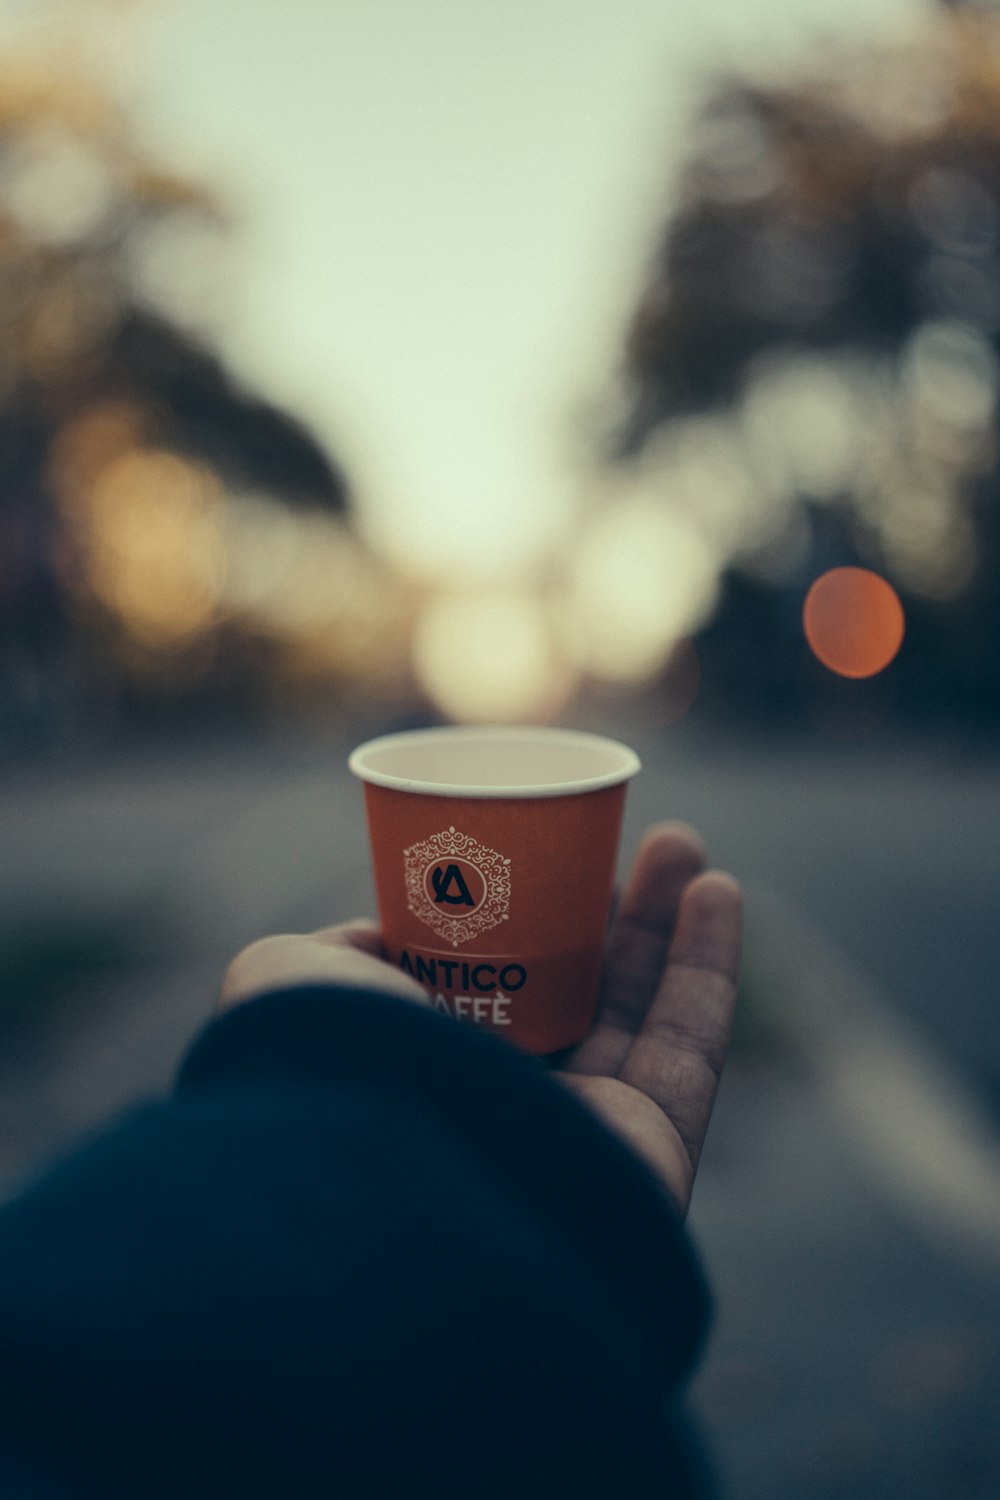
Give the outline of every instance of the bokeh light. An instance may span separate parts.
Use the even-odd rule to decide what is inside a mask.
[[[742,404],[739,418],[746,456],[765,491],[777,499],[788,501],[803,495],[826,497],[843,493],[850,485],[862,442],[866,390],[853,361],[791,355],[783,351],[758,361]]]
[[[421,686],[438,709],[457,722],[512,722],[549,719],[564,705],[574,681],[572,671],[554,647],[543,601],[529,593],[468,591],[431,598],[418,622],[414,642],[414,666]]]
[[[867,678],[883,670],[895,657],[902,643],[905,627],[904,612],[898,596],[887,581],[870,570],[854,567],[842,567],[830,570],[815,581],[808,593],[803,610],[803,624],[807,640],[816,657],[833,672],[848,678]]]
[[[903,351],[902,364],[904,386],[920,418],[932,420],[960,431],[978,431],[988,427],[994,416],[998,379],[997,358],[988,340],[977,328],[957,320],[934,320],[922,324],[911,337]]]
[[[151,436],[159,414],[127,400],[97,400],[62,425],[50,446],[47,471],[67,532],[60,554],[63,580],[81,620],[99,617],[114,628],[104,636],[108,647],[128,671],[188,685],[226,653],[234,668],[255,673],[255,695],[265,697],[280,683],[310,692],[322,684],[366,683],[377,691],[398,685],[405,673],[413,600],[403,581],[392,576],[341,516],[315,505],[291,504],[278,492],[230,487],[208,466],[154,445]]]
[[[595,516],[584,533],[569,569],[569,585],[557,621],[562,645],[576,666],[594,677],[611,681],[640,682],[660,670],[678,642],[706,620],[715,602],[718,578],[717,557],[703,535],[687,518],[653,496],[620,497]]]
[[[221,487],[210,471],[166,451],[136,449],[108,463],[85,493],[85,516],[80,538],[85,553],[87,582],[104,605],[114,612],[130,636],[152,647],[176,645],[206,632],[220,602],[225,563],[221,530],[224,502]]]
[[[84,143],[62,130],[40,130],[20,141],[12,154],[5,186],[5,205],[21,231],[41,244],[61,247],[95,231],[113,206],[118,187],[107,157],[89,143]]]

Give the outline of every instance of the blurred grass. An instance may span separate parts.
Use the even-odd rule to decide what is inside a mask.
[[[28,913],[17,926],[0,934],[0,1033],[5,1043],[37,1036],[68,1020],[81,1006],[93,1004],[96,984],[164,962],[168,954],[173,924],[168,906],[152,895],[147,894],[113,908],[79,905],[54,911]]]

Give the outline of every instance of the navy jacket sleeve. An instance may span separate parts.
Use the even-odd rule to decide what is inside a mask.
[[[5,1496],[156,1497],[469,1496],[689,1496],[695,1482],[674,1407],[699,1352],[708,1317],[705,1283],[676,1214],[642,1164],[530,1058],[472,1027],[387,995],[314,986],[268,995],[233,1009],[206,1027],[183,1062],[172,1098],[137,1109],[61,1163],[0,1211],[0,1485]]]

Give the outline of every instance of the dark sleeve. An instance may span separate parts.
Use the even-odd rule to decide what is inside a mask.
[[[490,1036],[398,998],[312,986],[251,1001],[211,1023],[188,1052],[171,1099],[137,1109],[0,1210],[0,1463],[22,1466],[73,1497],[251,1497],[590,1496],[689,1495],[692,1483],[673,1408],[705,1337],[708,1295],[678,1217],[643,1165],[530,1058]]]

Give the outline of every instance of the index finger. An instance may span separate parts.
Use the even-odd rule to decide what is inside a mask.
[[[593,1030],[575,1050],[567,1068],[574,1072],[616,1076],[639,1029],[658,986],[668,954],[681,894],[688,882],[705,868],[705,847],[698,833],[684,823],[655,824],[644,837],[635,858],[610,929],[596,1021]]]
[[[715,870],[694,878],[682,895],[667,963],[655,997],[618,1073],[621,1080],[639,1089],[658,1104],[678,1131],[692,1164],[696,1168],[712,1111],[731,1034],[742,941],[742,895],[739,885],[729,876]]]

